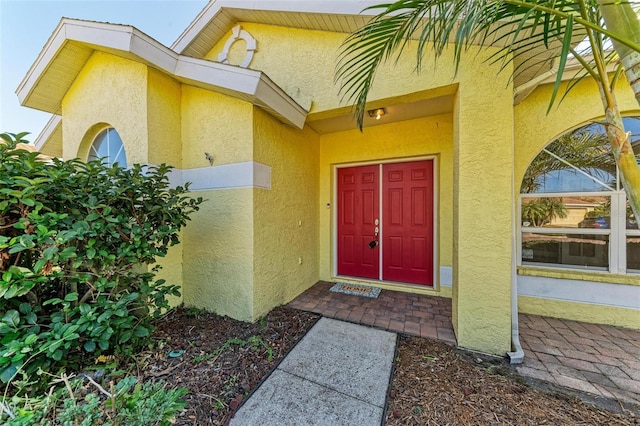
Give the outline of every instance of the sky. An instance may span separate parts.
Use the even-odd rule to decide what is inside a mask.
[[[25,139],[33,141],[41,131],[50,118],[52,114],[20,106],[15,90],[18,86],[37,57],[62,17],[82,19],[131,25],[167,46],[172,44],[206,5],[208,0],[92,0],[76,1],[46,0],[0,0],[0,133],[5,132],[17,133],[26,131],[32,133]]]

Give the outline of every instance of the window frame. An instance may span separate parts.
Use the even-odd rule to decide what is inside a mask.
[[[615,188],[605,184],[609,189],[597,191],[543,192],[519,193],[517,200],[517,243],[516,263],[518,267],[545,268],[552,268],[558,270],[604,272],[615,274],[640,274],[640,269],[627,269],[627,241],[629,237],[640,237],[640,229],[627,229],[627,217],[626,213],[627,199],[625,191],[621,184],[619,169],[616,164],[615,179]],[[572,197],[610,197],[610,220],[608,229],[597,228],[539,227],[527,227],[523,226],[522,214],[524,201],[529,198],[541,199],[546,198],[569,198]],[[555,263],[531,262],[523,258],[523,237],[525,233],[530,234],[562,234],[607,235],[609,240],[608,261],[608,268]],[[549,142],[537,155],[546,152],[551,155],[556,155],[547,151],[547,147],[563,135],[591,125],[589,124],[566,132]],[[566,160],[559,158],[580,172],[581,169],[570,164]],[[623,117],[638,120],[640,117]],[[592,177],[598,184],[603,185],[603,183]],[[532,166],[533,159],[526,169]]]

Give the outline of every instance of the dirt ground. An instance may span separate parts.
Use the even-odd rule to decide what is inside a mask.
[[[414,337],[400,336],[386,419],[388,425],[639,425],[640,421],[633,412],[620,410],[616,413],[561,394],[550,394],[528,385],[501,360],[477,357],[440,342]],[[176,419],[177,425],[224,425],[251,391],[256,388],[315,323],[320,316],[286,307],[278,307],[256,324],[248,324],[211,314],[187,309],[179,309],[163,319],[154,335],[156,349],[137,355],[137,375],[144,380],[165,380],[173,386],[188,388],[187,407]]]

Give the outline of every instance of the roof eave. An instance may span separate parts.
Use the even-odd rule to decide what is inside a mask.
[[[180,55],[133,27],[63,18],[16,91],[22,105],[47,111],[59,115],[59,105],[70,85],[85,65],[79,61],[74,64],[74,69],[68,70],[68,81],[59,82],[58,90],[44,108],[31,101],[38,88],[38,84],[44,77],[68,42],[72,41],[96,51],[102,51],[118,55],[153,67],[166,73],[182,83],[191,84],[251,102],[268,111],[286,123],[302,128],[308,113],[262,72]]]

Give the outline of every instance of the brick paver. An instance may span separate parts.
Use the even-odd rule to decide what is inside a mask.
[[[412,335],[440,340],[455,345],[456,341],[451,320],[451,300],[447,298],[421,295],[393,291],[383,290],[376,299],[328,291],[335,284],[321,281],[316,284],[292,301],[289,306],[303,310],[318,313],[324,316]]]
[[[517,369],[520,374],[598,396],[617,399],[622,403],[640,404],[640,371],[635,367],[640,367],[640,351],[638,347],[640,340],[640,331],[605,325],[594,324],[523,314],[519,314],[519,320],[521,329],[520,340],[525,351],[525,361]]]

